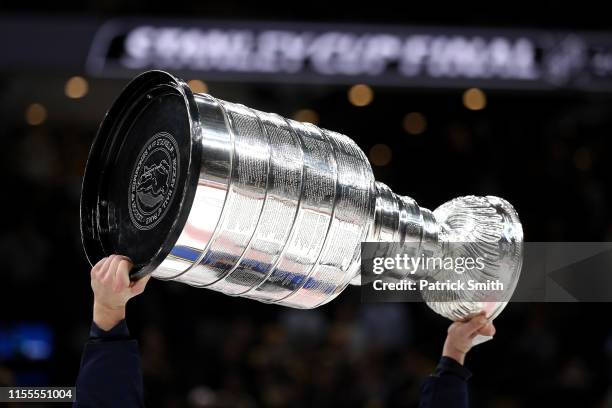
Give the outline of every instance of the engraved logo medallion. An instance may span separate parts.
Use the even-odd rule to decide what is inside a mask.
[[[175,194],[178,175],[179,163],[178,145],[172,135],[166,132],[158,132],[145,145],[138,156],[137,162],[132,172],[129,187],[129,212],[132,223],[140,230],[148,230],[156,226],[165,216]]]

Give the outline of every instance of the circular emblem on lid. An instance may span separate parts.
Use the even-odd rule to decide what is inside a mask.
[[[148,230],[156,226],[164,217],[174,197],[180,165],[177,142],[169,132],[158,132],[144,146],[138,156],[136,164],[131,174],[129,189],[129,200],[128,207],[131,220],[135,227],[140,230]]]

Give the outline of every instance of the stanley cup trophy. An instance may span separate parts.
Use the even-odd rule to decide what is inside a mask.
[[[445,253],[451,250],[450,242],[468,242],[487,259],[487,268],[471,278],[478,280],[496,278],[506,283],[508,297],[491,302],[476,293],[467,298],[456,292],[422,294],[430,307],[442,315],[457,321],[484,309],[493,318],[503,309],[518,280],[522,259],[522,228],[514,208],[502,198],[469,196],[453,199],[432,211],[419,207],[413,199],[393,193],[386,185],[375,181],[367,158],[355,143],[345,135],[217,99],[207,94],[194,94],[184,82],[162,71],[149,71],[132,80],[107,113],[91,149],[84,178],[81,202],[81,228],[85,252],[91,264],[113,253],[127,255],[133,262],[132,280],[150,274],[159,279],[172,280],[233,295],[296,308],[314,308],[332,300],[351,283],[360,284],[361,242],[393,242],[414,252]],[[438,279],[436,271],[427,271],[432,279]]]

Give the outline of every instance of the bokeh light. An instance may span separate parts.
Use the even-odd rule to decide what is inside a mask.
[[[406,115],[403,120],[403,127],[406,132],[413,135],[417,135],[422,134],[426,130],[427,126],[427,122],[425,117],[422,113],[418,112],[411,112]]]
[[[25,116],[26,122],[30,125],[35,126],[44,123],[47,117],[47,110],[42,104],[38,103],[34,103],[30,105],[26,108]]]
[[[319,116],[317,112],[311,109],[300,109],[293,114],[293,118],[294,120],[302,122],[306,122],[314,124],[318,124],[319,122]]]
[[[350,103],[355,106],[361,107],[369,105],[372,102],[374,95],[372,88],[367,85],[363,84],[356,84],[349,89],[348,94],[348,98]]]
[[[64,90],[66,96],[72,99],[78,99],[84,97],[88,93],[89,87],[87,80],[85,78],[78,76],[73,76],[66,82]]]
[[[204,82],[200,80],[196,79],[193,79],[188,81],[188,85],[194,93],[208,93],[209,87],[208,89],[208,85]]]
[[[369,151],[369,159],[372,164],[376,166],[383,166],[388,165],[391,161],[392,157],[392,153],[391,149],[388,145],[384,144],[375,144]]]
[[[480,89],[476,88],[471,88],[466,90],[463,94],[463,103],[466,108],[470,110],[481,110],[485,108],[487,104],[486,96],[484,92]]]

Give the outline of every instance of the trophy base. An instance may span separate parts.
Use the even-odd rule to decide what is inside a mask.
[[[135,279],[151,272],[163,261],[177,240],[190,209],[197,181],[199,160],[199,145],[192,137],[193,120],[189,110],[191,93],[172,77],[160,72],[130,84],[107,114],[93,144],[86,167],[81,200],[81,228],[86,255],[92,265],[102,258],[114,253],[128,256],[135,265],[131,274]]]

